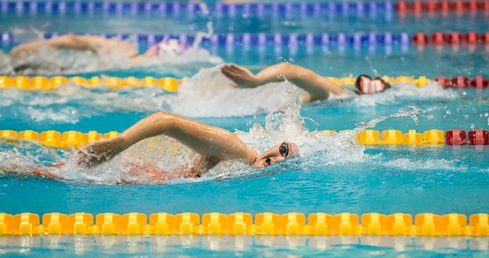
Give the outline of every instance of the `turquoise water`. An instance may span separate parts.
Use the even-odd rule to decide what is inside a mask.
[[[27,240],[19,238],[6,238],[0,239],[2,246],[0,250],[8,253],[26,252],[30,254],[42,257],[46,256],[46,249],[51,250],[48,257],[83,256],[157,256],[163,253],[167,256],[182,256],[229,257],[234,256],[257,257],[295,256],[304,257],[340,257],[395,257],[399,256],[416,257],[484,257],[488,255],[487,251],[470,250],[470,248],[487,245],[487,240],[455,238],[450,240],[446,239],[424,239],[424,240],[408,238],[346,237],[336,237],[322,238],[310,237],[306,238],[298,237],[200,237],[193,236],[175,237],[135,237],[131,236],[123,237],[104,236],[102,237],[34,237]],[[374,246],[378,243],[382,246]],[[428,246],[429,250],[425,250]]]
[[[146,115],[159,111],[173,112],[238,133],[247,143],[260,150],[284,139],[294,139],[302,147],[302,156],[259,171],[240,164],[226,164],[215,169],[204,178],[175,180],[165,185],[155,185],[145,181],[132,185],[116,185],[117,180],[125,176],[121,158],[88,172],[73,168],[53,171],[66,179],[60,182],[34,177],[28,173],[30,167],[68,161],[72,151],[48,148],[32,143],[18,145],[0,144],[0,193],[1,211],[14,214],[28,211],[39,214],[58,212],[69,214],[80,211],[92,213],[112,212],[122,214],[135,211],[147,214],[164,211],[169,213],[194,212],[201,214],[211,212],[231,213],[241,211],[254,214],[266,211],[277,213],[298,212],[304,213],[325,212],[333,214],[348,212],[359,214],[374,212],[389,214],[396,212],[415,214],[429,212],[438,214],[459,213],[467,215],[489,211],[489,175],[487,146],[391,147],[366,147],[355,144],[353,133],[313,136],[308,133],[319,130],[390,129],[423,131],[431,129],[488,129],[487,91],[471,89],[443,89],[434,83],[422,88],[409,84],[397,84],[390,90],[382,94],[316,102],[297,107],[294,102],[299,93],[286,83],[250,90],[233,89],[219,74],[217,66],[227,61],[256,68],[284,61],[306,66],[324,75],[339,77],[354,77],[362,73],[395,76],[481,76],[488,77],[486,46],[434,47],[395,46],[391,48],[360,46],[297,47],[212,47],[203,42],[199,57],[184,56],[176,60],[161,60],[143,67],[121,67],[117,60],[102,69],[91,65],[98,60],[84,54],[61,53],[58,61],[80,64],[64,74],[85,76],[190,77],[178,93],[169,93],[157,88],[128,88],[123,90],[87,89],[71,83],[51,92],[29,92],[13,88],[0,90],[0,129],[45,131],[122,131]],[[487,256],[487,239],[441,238],[430,239],[392,238],[278,238],[136,237],[121,237],[64,237],[0,238],[0,253],[7,252],[13,255],[26,252],[40,256],[99,255],[268,256],[400,256],[440,257],[447,256]],[[215,33],[243,32],[288,33],[386,32],[485,31],[486,13],[477,13],[458,16],[406,16],[378,14],[374,16],[340,15],[323,17],[318,22],[308,17],[252,17],[247,19],[202,17],[77,16],[76,23],[67,16],[36,16],[11,14],[1,15],[0,31],[26,30],[23,40],[32,37],[31,25],[44,32],[138,33],[193,33],[206,30],[205,21],[212,21]],[[173,154],[150,148],[144,143],[122,156],[129,159],[171,162]],[[13,45],[4,45],[0,48],[6,53]]]
[[[338,14],[326,12],[315,15],[311,14],[306,15],[294,14],[288,17],[284,15],[268,15],[264,16],[248,15],[241,15],[237,17],[226,15],[219,16],[212,12],[208,14],[189,15],[184,12],[178,15],[161,15],[157,13],[145,15],[131,15],[130,13],[112,14],[95,13],[91,15],[79,14],[56,15],[52,14],[3,14],[0,18],[0,32],[10,31],[14,28],[35,29],[52,32],[63,33],[102,33],[175,34],[185,33],[190,34],[206,30],[206,23],[211,21],[215,33],[274,33],[279,32],[283,34],[292,33],[326,33],[383,32],[397,33],[404,32],[412,34],[419,32],[429,33],[440,32],[486,32],[489,15],[483,11],[471,12],[443,14],[439,13],[429,14],[418,14],[408,13],[404,15],[393,13],[378,12],[373,14],[366,13],[360,16],[353,12],[349,15]],[[84,19],[83,23],[76,22],[79,19]]]

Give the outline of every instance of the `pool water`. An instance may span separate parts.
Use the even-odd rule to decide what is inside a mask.
[[[427,239],[416,242],[416,239],[407,238],[349,237],[307,237],[206,237],[186,236],[180,237],[154,236],[150,237],[138,236],[104,236],[100,237],[70,236],[62,236],[64,237],[34,238],[25,239],[19,238],[3,238],[1,251],[15,253],[26,252],[38,256],[46,256],[46,250],[50,250],[49,257],[74,256],[98,256],[102,255],[119,256],[146,256],[159,255],[163,253],[167,256],[194,256],[217,257],[244,256],[248,257],[264,256],[268,257],[277,256],[293,256],[322,257],[331,255],[345,257],[357,256],[366,257],[391,257],[401,255],[411,257],[455,256],[472,257],[483,257],[487,255],[487,251],[473,250],[480,246],[487,245],[487,240],[481,239],[472,239],[468,241],[462,238],[450,239]]]
[[[173,214],[184,212],[206,213],[217,212],[228,214],[241,211],[255,214],[266,211],[281,214],[292,212],[308,214],[317,212],[362,214],[372,212],[387,214],[399,212],[415,215],[426,212],[438,214],[457,213],[467,215],[489,212],[489,166],[487,146],[365,146],[355,143],[355,132],[366,129],[407,131],[488,129],[489,123],[487,103],[489,92],[483,89],[445,89],[433,82],[424,87],[402,82],[382,94],[333,99],[298,106],[296,102],[299,92],[287,82],[250,90],[234,89],[219,71],[220,64],[230,62],[248,66],[255,72],[265,66],[285,61],[304,66],[324,75],[335,77],[355,77],[359,74],[402,76],[488,77],[487,45],[433,46],[396,45],[392,46],[316,46],[291,48],[287,46],[213,46],[204,40],[198,56],[183,56],[174,60],[158,60],[143,67],[123,67],[115,60],[103,69],[93,65],[97,57],[85,54],[60,53],[56,58],[60,63],[72,61],[80,65],[62,74],[68,76],[167,77],[188,78],[176,94],[154,87],[130,87],[119,90],[88,88],[71,83],[52,91],[25,91],[14,87],[0,89],[0,130],[35,130],[121,132],[140,119],[156,111],[173,112],[235,132],[244,141],[259,150],[286,139],[293,139],[301,148],[301,156],[262,170],[255,170],[243,164],[224,163],[200,179],[179,179],[158,186],[143,180],[131,185],[117,185],[121,178],[125,178],[123,161],[144,159],[174,167],[173,153],[152,147],[152,142],[146,140],[108,163],[89,171],[81,171],[75,167],[52,170],[63,177],[63,181],[48,180],[28,174],[29,168],[70,161],[72,150],[43,147],[37,143],[25,142],[12,145],[5,141],[0,144],[0,212],[18,214],[26,211],[39,214],[54,212],[69,214],[82,211],[93,214],[108,212],[123,214],[135,211],[148,214],[164,211]],[[28,253],[43,256],[91,255],[258,256],[400,256],[487,256],[487,238],[454,238],[296,237],[187,237],[127,236],[105,237],[0,237],[0,253],[17,254]],[[23,40],[33,36],[32,24],[47,24],[36,28],[47,33],[184,33],[189,34],[207,30],[207,22],[211,22],[214,33],[307,33],[402,32],[471,31],[484,32],[488,15],[484,12],[442,15],[388,14],[379,12],[375,15],[326,15],[317,22],[312,18],[277,16],[265,16],[245,18],[226,16],[218,18],[201,14],[195,17],[130,16],[77,14],[76,24],[66,15],[20,14],[8,13],[0,17],[0,31],[25,31],[14,35]],[[14,44],[4,45],[0,71],[7,71],[10,64],[6,54]],[[177,151],[179,160],[188,161],[188,151],[182,148]],[[312,134],[321,130],[336,130],[337,135]],[[168,139],[160,137],[153,141],[163,145]],[[47,69],[47,77],[56,74]]]

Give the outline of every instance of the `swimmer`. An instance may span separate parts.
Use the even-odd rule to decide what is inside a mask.
[[[273,82],[281,82],[286,79],[298,87],[304,90],[309,94],[308,98],[302,99],[303,103],[311,102],[319,100],[324,100],[329,98],[330,94],[338,95],[347,94],[351,92],[358,94],[367,94],[383,92],[385,90],[391,88],[391,85],[385,82],[380,78],[372,78],[367,75],[361,75],[356,79],[355,88],[342,87],[326,77],[320,75],[306,68],[288,63],[282,63],[270,66],[264,69],[255,75],[247,68],[234,64],[230,64],[224,65],[221,69],[222,73],[236,84],[237,87],[244,88],[253,88]]]
[[[103,139],[89,144],[79,149],[76,154],[78,165],[88,168],[92,167],[109,160],[134,144],[144,139],[160,135],[164,135],[173,138],[177,140],[197,153],[195,158],[191,167],[187,168],[182,168],[185,172],[185,177],[199,177],[215,166],[221,161],[232,160],[241,160],[257,168],[264,168],[282,161],[298,153],[298,146],[293,143],[284,141],[274,146],[268,150],[260,154],[250,148],[233,133],[224,129],[212,126],[196,121],[176,115],[164,112],[157,112],[139,121],[115,138]],[[164,172],[152,165],[150,173],[156,175]],[[148,170],[145,167],[141,170]]]
[[[10,51],[9,56],[13,59],[22,59],[34,54],[43,46],[48,46],[55,49],[73,50],[80,51],[89,51],[97,54],[108,53],[112,51],[116,51],[127,56],[130,60],[131,66],[139,65],[145,60],[157,56],[167,55],[168,56],[175,56],[183,54],[187,50],[187,46],[174,39],[168,39],[160,42],[153,46],[141,55],[132,45],[127,42],[115,39],[110,39],[99,36],[89,35],[81,35],[67,34],[45,40],[35,41],[19,45]],[[15,72],[22,71],[31,68],[32,65],[26,64],[22,64],[14,68]]]

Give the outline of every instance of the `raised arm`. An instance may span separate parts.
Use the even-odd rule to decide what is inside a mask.
[[[221,70],[223,74],[236,83],[239,87],[252,88],[273,82],[279,82],[287,80],[306,91],[312,96],[314,100],[328,99],[329,93],[337,94],[337,95],[342,93],[342,88],[327,78],[317,74],[310,70],[303,67],[287,63],[275,64],[264,69],[254,76],[249,69],[234,64],[224,65]]]
[[[93,166],[110,159],[127,148],[143,139],[159,135],[165,135],[174,138],[195,151],[202,156],[194,164],[194,169],[200,172],[204,172],[209,169],[220,161],[232,159],[244,159],[251,163],[255,160],[256,156],[255,152],[247,147],[237,136],[226,130],[208,125],[176,115],[163,112],[158,112],[147,117],[139,121],[117,137],[98,141],[81,148],[78,152],[79,156],[78,163],[88,167]]]
[[[86,51],[91,51],[96,52],[104,48],[110,48],[111,46],[122,47],[126,51],[129,56],[133,56],[137,54],[137,52],[131,45],[126,42],[112,39],[108,39],[100,36],[84,35],[80,35],[66,34],[58,37],[54,37],[46,40],[39,41],[35,41],[20,45],[12,49],[13,50],[9,53],[12,58],[16,58],[21,57],[24,55],[29,55],[38,51],[39,48],[44,44],[57,49],[68,49]]]

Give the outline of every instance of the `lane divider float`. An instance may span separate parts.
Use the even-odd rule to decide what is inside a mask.
[[[466,215],[454,213],[442,215],[427,213],[416,214],[413,222],[413,215],[405,213],[384,214],[376,213],[367,213],[360,215],[345,212],[337,214],[331,214],[320,212],[307,215],[295,212],[280,214],[269,212],[258,213],[254,215],[243,212],[228,214],[213,212],[200,215],[196,213],[187,212],[176,214],[162,212],[149,214],[149,219],[145,213],[133,212],[121,215],[109,212],[97,214],[95,218],[91,213],[78,212],[70,215],[55,212],[43,214],[41,222],[39,214],[26,212],[14,215],[0,212],[0,236],[76,235],[193,235],[238,236],[242,235],[257,236],[263,235],[270,236],[363,236],[419,236],[442,237],[489,237],[489,215],[485,213],[471,214],[468,220]]]
[[[421,12],[425,11],[430,12],[444,12],[455,11],[457,12],[468,11],[489,10],[489,0],[460,0],[450,1],[446,0],[438,1],[431,0],[423,1],[416,0],[412,1],[404,1],[402,0],[395,3],[395,10],[400,13],[409,12],[407,11],[417,12]]]
[[[463,33],[457,32],[444,33],[442,32],[435,32],[429,35],[425,33],[419,32],[411,36],[411,41],[413,45],[426,45],[424,44],[440,45],[451,44],[449,45],[470,44],[489,44],[489,32],[480,33],[472,32]]]
[[[232,17],[240,17],[244,15],[251,16],[263,16],[267,15],[276,16],[280,15],[287,16],[297,16],[327,14],[354,14],[359,15],[381,13],[392,14],[396,9],[392,1],[359,2],[280,2],[264,3],[260,2],[234,3],[224,3],[220,2],[200,4],[197,2],[166,2],[148,1],[144,2],[118,1],[54,1],[50,0],[42,1],[14,1],[2,0],[0,3],[0,12],[11,12],[19,14],[27,13],[32,14],[65,14],[69,13],[84,14],[93,14],[97,13],[108,14],[129,14],[133,15],[144,14],[156,14],[162,16],[172,15],[173,16],[184,15],[188,16],[199,15],[211,15],[219,17],[225,15]]]
[[[359,32],[351,34],[342,33],[332,34],[327,33],[315,34],[311,33],[299,34],[295,33],[285,34],[276,33],[272,34],[266,33],[250,33],[236,34],[232,33],[220,34],[214,34],[207,38],[199,38],[201,47],[226,47],[245,46],[243,47],[255,46],[296,47],[300,45],[309,46],[367,46],[372,47],[383,46],[387,47],[432,44],[441,45],[449,44],[451,45],[468,44],[472,45],[479,44],[489,44],[489,32],[482,32],[471,31],[467,32],[436,32],[429,34],[421,32],[411,34],[403,32],[399,33],[392,33],[388,32],[382,33],[371,32],[369,33]],[[190,45],[196,40],[197,35],[189,34],[126,34],[122,33],[116,34],[90,34],[108,38],[114,38],[120,40],[127,40],[136,41],[140,44],[145,45],[153,45],[163,40],[170,39],[176,39],[183,43]],[[12,45],[17,43],[13,33],[9,32],[0,32],[0,44],[5,45]],[[55,32],[43,34],[45,39],[56,37],[63,34],[61,34]]]
[[[133,87],[158,86],[169,92],[176,92],[178,88],[187,78],[180,79],[167,77],[163,78],[156,78],[152,77],[138,78],[132,76],[123,78],[117,77],[108,77],[104,78],[96,77],[86,78],[77,76],[73,77],[57,76],[52,77],[40,76],[31,77],[21,76],[0,76],[0,89],[5,88],[16,87],[23,90],[52,90],[69,83],[74,83],[86,87],[100,87],[104,86],[111,90],[115,90],[127,87]],[[489,87],[489,79],[485,79],[481,76],[476,76],[471,79],[464,76],[459,76],[448,78],[441,76],[431,79],[424,76],[415,77],[407,76],[389,77],[384,75],[383,80],[392,84],[407,83],[420,87],[424,87],[430,82],[435,81],[445,88],[472,88],[483,89]],[[338,77],[327,77],[331,80],[340,85],[354,85],[356,78],[350,77],[336,78]]]
[[[87,79],[87,78],[77,76],[73,77],[57,76],[52,77],[38,76],[34,77],[18,76],[14,77],[0,76],[0,88],[16,87],[25,90],[52,90],[68,83],[74,83],[86,87],[97,87],[104,86],[114,90],[126,87],[141,87],[145,86],[154,87],[152,86],[160,87],[165,90],[171,92],[176,92],[179,86],[187,78],[179,79],[167,77],[163,78],[146,77],[141,79],[132,76],[124,78],[114,77],[108,77],[102,78],[95,76]]]
[[[384,131],[372,130],[365,130],[356,133],[356,142],[363,145],[398,145],[421,146],[431,146],[454,145],[489,145],[489,131],[487,130],[477,129],[469,131],[468,133],[464,130],[455,129],[446,131],[435,129],[427,130],[422,133],[418,132],[415,130],[408,130],[408,132],[403,133],[402,131],[393,129],[383,130]],[[329,130],[319,131],[320,133],[333,134],[337,132]]]
[[[449,130],[445,131],[436,129],[427,130],[421,133],[414,130],[410,130],[404,133],[401,130],[389,129],[384,131],[372,130],[365,130],[356,133],[355,138],[356,142],[363,145],[387,145],[430,146],[457,145],[489,145],[489,130],[477,129],[468,131],[457,129]],[[79,147],[91,142],[103,139],[112,138],[118,136],[120,132],[114,131],[108,132],[103,134],[96,131],[91,131],[84,133],[77,131],[71,131],[61,132],[53,130],[49,130],[41,132],[30,130],[21,131],[19,132],[11,130],[0,130],[0,139],[4,142],[8,144],[18,145],[23,140],[36,142],[46,147],[65,148]],[[334,134],[338,132],[333,130],[321,130],[313,134]]]
[[[157,14],[161,16],[172,15],[206,15],[211,14],[215,16],[227,15],[232,17],[245,15],[249,16],[282,15],[286,16],[316,14],[347,14],[358,15],[382,13],[390,14],[394,12],[403,13],[411,11],[416,12],[428,11],[436,12],[489,10],[489,0],[462,0],[450,1],[446,0],[438,1],[429,0],[425,1],[398,1],[394,3],[392,1],[356,2],[307,2],[237,3],[223,3],[219,2],[202,4],[191,2],[154,2],[150,1],[144,2],[118,1],[53,1],[49,0],[43,1],[10,1],[2,0],[0,4],[0,12],[14,12],[18,14],[26,13],[33,14],[64,14],[68,13],[85,14],[101,13],[106,14],[129,14],[133,15],[144,14]]]

